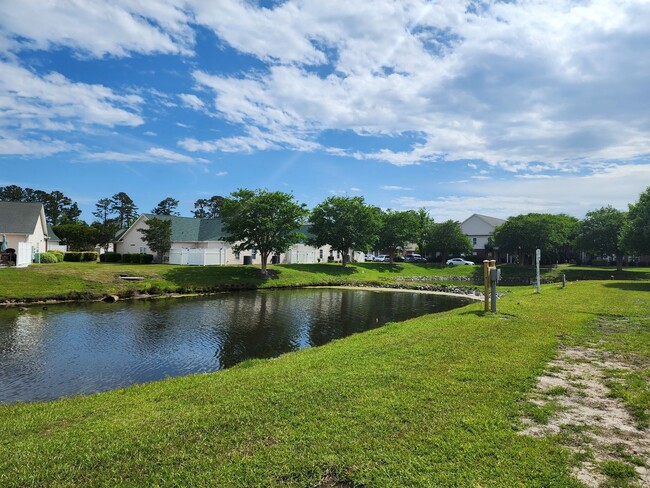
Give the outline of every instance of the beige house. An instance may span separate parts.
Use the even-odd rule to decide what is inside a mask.
[[[495,250],[490,250],[486,249],[489,238],[494,231],[496,227],[506,222],[505,220],[478,214],[474,214],[460,224],[461,229],[464,234],[468,236],[473,246],[473,253],[484,259],[498,259]]]
[[[154,218],[172,221],[172,245],[168,257],[170,264],[208,265],[261,264],[261,259],[259,253],[251,251],[243,251],[239,254],[233,250],[232,244],[224,240],[225,233],[220,219],[202,219],[187,217],[141,214],[131,227],[116,236],[115,252],[123,254],[144,253],[154,254],[143,240],[142,233],[138,230],[147,228],[147,220]],[[328,262],[329,256],[337,262],[342,258],[328,246],[316,248],[303,243],[298,243],[279,256],[270,258],[276,263],[289,264]],[[355,253],[356,260],[362,260],[363,253]],[[305,225],[302,232],[307,233],[309,228]]]
[[[29,202],[0,202],[0,239],[5,238],[8,249],[13,249],[16,254],[16,266],[25,266],[31,263],[36,252],[44,252],[48,250],[48,232],[44,208],[41,203]]]

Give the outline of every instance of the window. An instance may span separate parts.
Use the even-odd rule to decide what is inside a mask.
[[[239,260],[240,258],[240,252],[238,251],[234,253],[234,256],[236,260]]]
[[[475,236],[473,239],[473,245],[475,246],[477,243],[477,239]]]
[[[147,248],[145,247],[140,247],[140,254],[146,254],[147,250]]]
[[[323,258],[323,249],[320,249],[319,254],[320,259],[322,260]]]

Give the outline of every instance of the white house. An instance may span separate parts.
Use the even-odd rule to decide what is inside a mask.
[[[28,266],[33,260],[34,253],[47,251],[48,231],[43,204],[34,202],[0,202],[0,239],[5,238],[7,243],[7,248],[16,251],[16,266]]]
[[[472,243],[475,254],[484,259],[498,259],[494,251],[485,249],[489,238],[494,231],[496,227],[506,222],[505,220],[493,217],[477,214],[473,214],[460,224],[462,232],[467,235]]]
[[[147,220],[154,218],[172,221],[172,246],[168,255],[170,264],[210,265],[251,264],[261,264],[260,253],[248,251],[237,253],[233,250],[232,244],[224,240],[225,233],[220,219],[204,219],[174,216],[165,216],[150,214],[142,214],[129,228],[121,232],[116,236],[115,251],[122,254],[145,253],[155,254],[148,247],[142,238],[142,233],[138,230],[147,228]],[[278,263],[290,263],[294,264],[326,262],[331,254],[333,260],[340,260],[341,256],[331,250],[329,246],[315,248],[300,242],[276,258]],[[355,259],[362,260],[363,253],[355,253]],[[308,226],[303,226],[302,231],[308,233]]]

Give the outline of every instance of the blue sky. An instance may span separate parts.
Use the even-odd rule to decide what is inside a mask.
[[[0,186],[12,184],[49,191],[60,190],[78,202],[89,222],[96,201],[124,190],[145,213],[168,195],[180,200],[179,212],[189,216],[195,200],[248,187],[287,191],[311,207],[332,195],[363,195],[370,204],[399,210],[426,207],[435,219],[464,219],[475,212],[504,218],[525,212],[563,212],[578,216],[606,204],[625,209],[650,183],[650,5],[647,1],[561,0],[497,2],[400,0],[251,2],[187,0],[135,1],[72,0],[57,2],[0,2]]]

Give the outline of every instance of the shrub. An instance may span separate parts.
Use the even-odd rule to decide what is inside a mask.
[[[132,254],[128,254],[124,253],[126,254],[122,254],[121,258],[121,262],[124,263],[129,263],[133,262],[132,259],[133,256],[137,257],[137,255]]]
[[[120,261],[122,257],[122,254],[114,252],[108,252],[101,255],[100,256],[100,260],[102,260],[102,257],[105,262],[111,262],[115,263]]]
[[[89,251],[91,252],[86,252],[82,253],[83,257],[83,261],[88,262],[96,262],[98,259],[98,253],[94,251]]]
[[[61,251],[57,250],[53,250],[55,251],[48,251],[49,254],[52,254],[56,256],[58,262],[63,262],[65,253]]]
[[[54,254],[50,252],[45,252],[40,254],[40,263],[45,264],[58,263],[59,261],[57,255]]]
[[[83,253],[81,252],[66,252],[64,255],[64,261],[69,262],[81,262],[83,259]]]
[[[154,255],[152,254],[140,254],[140,258],[139,262],[142,264],[150,264],[152,263],[154,259]]]

